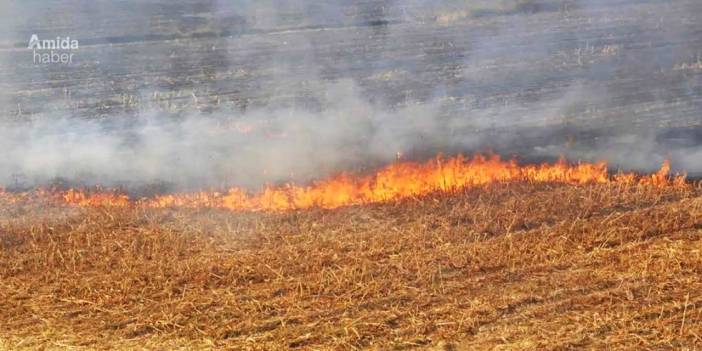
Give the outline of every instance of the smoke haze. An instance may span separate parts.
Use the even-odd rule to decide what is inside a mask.
[[[0,42],[0,150],[0,186],[30,186],[46,184],[60,178],[79,183],[127,186],[163,182],[186,188],[238,185],[254,188],[268,182],[307,181],[345,170],[361,170],[391,162],[399,153],[408,159],[422,159],[439,153],[454,154],[490,150],[527,161],[549,159],[563,155],[572,161],[608,160],[614,167],[648,172],[669,158],[675,168],[695,174],[702,171],[700,115],[702,104],[702,4],[689,0],[658,2],[626,0],[612,1],[325,1],[101,1],[59,0],[49,6],[35,1],[1,3]],[[72,64],[34,64],[27,42],[32,33],[42,38],[69,37],[81,41]]]

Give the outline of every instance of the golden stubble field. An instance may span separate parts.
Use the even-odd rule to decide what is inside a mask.
[[[112,208],[80,208],[28,202],[0,206],[0,349],[91,350],[186,350],[367,349],[384,350],[429,349],[433,350],[514,349],[623,349],[692,350],[702,347],[702,190],[694,185],[679,187],[613,184],[572,185],[517,182],[407,199],[398,202],[322,210],[304,210],[280,213],[238,213],[219,210]]]

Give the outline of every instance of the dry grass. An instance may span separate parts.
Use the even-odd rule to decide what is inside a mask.
[[[701,250],[702,198],[698,189],[657,189],[639,186],[593,185],[586,186],[511,184],[380,205],[347,208],[330,211],[310,210],[282,214],[232,213],[217,211],[46,208],[36,205],[0,206],[0,349],[184,349],[430,349],[438,350],[503,349],[694,349],[702,346],[702,255]]]

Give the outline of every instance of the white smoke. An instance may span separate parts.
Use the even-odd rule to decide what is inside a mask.
[[[0,3],[0,29],[6,28],[1,42],[0,67],[8,79],[0,82],[0,110],[7,115],[0,122],[0,186],[45,184],[58,178],[85,184],[124,185],[164,182],[186,188],[239,185],[256,188],[265,182],[306,181],[344,170],[357,170],[393,161],[399,152],[407,158],[426,157],[439,153],[465,153],[490,149],[523,158],[553,158],[564,154],[572,160],[607,160],[625,169],[654,170],[664,159],[672,159],[674,166],[692,171],[699,169],[696,135],[670,144],[652,122],[650,132],[609,129],[608,125],[628,125],[619,121],[639,118],[630,110],[617,107],[628,102],[615,100],[626,88],[636,92],[632,98],[654,116],[647,121],[656,121],[656,103],[664,102],[668,107],[689,104],[694,110],[698,85],[689,77],[671,85],[683,92],[677,105],[671,105],[667,87],[652,79],[641,90],[633,76],[657,77],[656,73],[690,57],[689,53],[653,46],[644,60],[626,50],[624,36],[591,37],[597,30],[579,32],[579,28],[641,27],[641,40],[672,43],[697,33],[691,17],[679,23],[672,18],[646,11],[629,16],[631,9],[656,5],[626,1],[428,1],[346,2],[340,1],[204,1],[197,4],[175,2],[173,13],[192,11],[194,14],[164,19],[163,23],[149,17],[157,1],[135,2],[128,27],[111,16],[122,10],[119,4],[107,1],[62,0],[66,14],[54,18],[55,28],[107,28],[106,32],[79,39],[96,40],[82,45],[78,54],[98,60],[64,70],[49,66],[28,70],[13,47],[29,38],[36,24],[29,15],[42,17],[47,12],[40,5]],[[70,87],[47,86],[52,78],[89,73],[86,81],[104,81],[104,85],[92,85],[111,94],[112,80],[151,72],[164,66],[161,75],[167,82],[191,74],[194,86],[163,88],[151,75],[129,87],[123,95],[137,96],[136,113],[110,113],[105,119],[73,107],[83,103],[69,93]],[[206,112],[199,97],[237,90],[237,104],[220,105]],[[172,95],[185,102],[186,108],[159,107],[154,95]],[[99,40],[110,37],[131,38],[130,45],[107,45]],[[167,44],[150,45],[148,35],[166,35]],[[223,61],[226,69],[208,73],[214,59]],[[689,6],[694,17],[694,4],[684,0],[669,8]],[[16,67],[31,74],[25,77],[10,76]],[[64,94],[64,98],[49,99],[35,86],[45,87],[48,96]],[[622,76],[623,88],[609,82],[609,78]],[[192,40],[188,32],[216,38]],[[22,94],[25,91],[39,91],[40,100]]]
[[[191,115],[178,119],[154,112],[128,120],[130,124],[73,118],[37,120],[33,123],[6,124],[0,131],[0,149],[4,150],[0,163],[0,181],[8,185],[19,175],[25,175],[23,181],[33,184],[43,184],[59,176],[84,183],[115,184],[144,183],[162,181],[184,186],[204,186],[232,184],[254,186],[267,182],[290,180],[303,181],[342,170],[390,161],[400,152],[442,143],[438,138],[448,132],[438,123],[433,105],[414,105],[395,110],[385,110],[373,107],[361,98],[353,81],[338,82],[325,87],[325,108],[321,111],[298,109],[265,109],[207,115]]]

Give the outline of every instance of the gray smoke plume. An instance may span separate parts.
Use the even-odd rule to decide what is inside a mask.
[[[391,161],[397,152],[440,143],[437,139],[444,131],[435,119],[436,113],[431,105],[416,105],[390,111],[374,108],[358,96],[357,87],[350,81],[342,81],[325,87],[324,109],[319,111],[289,108],[256,110],[242,114],[221,112],[205,116],[187,116],[180,118],[153,112],[143,115],[127,124],[110,120],[62,119],[40,120],[29,125],[21,124],[0,129],[0,147],[9,157],[0,158],[1,178],[8,183],[15,174],[32,175],[26,180],[39,185],[59,176],[83,182],[113,185],[158,181],[193,186],[235,184],[251,186],[286,180],[307,180],[353,167]]]
[[[57,0],[51,8],[35,2],[2,2],[0,47],[0,186],[36,186],[62,179],[75,183],[127,186],[164,182],[185,188],[217,187],[235,184],[255,188],[267,182],[307,181],[345,170],[363,170],[391,162],[400,154],[406,159],[423,159],[440,153],[451,154],[490,150],[529,162],[565,156],[572,161],[608,161],[616,168],[651,172],[668,158],[678,170],[700,173],[700,109],[702,102],[702,43],[697,38],[702,26],[702,5],[693,0],[658,2],[628,0],[606,1],[543,0],[467,1],[236,1],[195,0],[165,1]],[[35,64],[26,43],[32,34],[45,38],[69,36],[80,41],[73,64]]]

